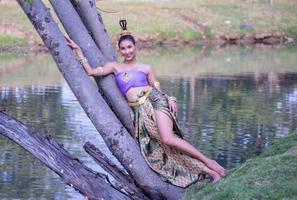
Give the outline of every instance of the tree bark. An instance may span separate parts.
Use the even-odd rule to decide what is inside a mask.
[[[69,0],[49,0],[54,9],[64,28],[68,34],[81,48],[85,56],[88,60],[90,64],[93,68],[103,65],[107,60],[100,50],[96,45],[82,21],[72,5]],[[128,130],[132,135],[134,131],[132,120],[130,113],[130,109],[126,101],[122,95],[115,82],[114,75],[109,75],[105,77],[94,77],[99,88],[101,93],[111,108],[115,113],[123,124]],[[102,44],[100,45],[108,45],[109,41],[108,37],[105,36],[100,40]],[[86,12],[89,12],[84,16],[90,15],[94,10],[89,10],[86,8]],[[88,3],[85,7],[89,7],[89,1],[78,1],[83,3],[82,4]],[[108,51],[104,48],[106,54],[111,52],[110,47]],[[96,17],[93,21],[98,21],[98,17]],[[102,28],[103,24],[97,24]],[[115,55],[114,51],[111,55]],[[115,56],[109,56],[110,58]],[[100,34],[96,32],[95,34]]]
[[[116,157],[136,182],[138,186],[142,188],[151,199],[179,199],[185,190],[162,181],[159,175],[153,172],[149,167],[142,156],[138,145],[110,109],[102,97],[98,92],[96,87],[89,78],[73,54],[71,50],[67,45],[63,35],[52,18],[48,10],[40,0],[33,0],[31,4],[22,0],[18,0],[18,2],[28,17],[43,40],[45,44],[49,49],[59,69],[68,83],[71,89],[95,127],[102,136],[111,151]]]
[[[120,183],[121,183],[121,188],[123,188],[129,195],[131,197],[134,199],[144,200],[148,200],[148,197],[146,197],[141,189],[134,184],[134,180],[116,166],[111,160],[107,158],[105,154],[104,154],[92,144],[88,141],[84,146],[84,148],[88,154],[92,156],[95,161],[106,171],[110,174]]]
[[[95,42],[97,46],[101,51],[104,56],[107,60],[108,61],[115,61],[117,60],[115,51],[110,38],[106,31],[102,16],[100,14],[97,10],[96,3],[94,0],[85,1],[81,1],[71,0],[71,1],[80,17],[83,23],[86,27],[89,33]]]
[[[130,199],[130,198],[112,187],[106,182],[103,176],[89,168],[76,158],[69,154],[63,147],[48,136],[40,134],[13,118],[0,111],[0,134],[4,135],[22,147],[33,155],[62,178],[65,182],[83,195],[88,197],[90,199],[103,199],[126,200]]]

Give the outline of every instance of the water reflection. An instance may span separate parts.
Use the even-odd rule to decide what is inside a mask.
[[[159,77],[163,90],[172,95],[177,96],[179,109],[178,118],[187,137],[193,144],[211,157],[216,159],[228,168],[234,167],[261,152],[278,138],[282,137],[296,130],[297,102],[297,60],[296,56],[297,48],[286,47],[281,49],[265,49],[231,48],[215,51],[210,48],[198,48],[175,51],[161,49],[153,52],[141,52],[140,60],[153,65]],[[2,55],[0,67],[0,110],[5,109],[7,113],[32,126],[42,133],[51,134],[58,142],[63,143],[65,148],[95,170],[102,171],[84,151],[81,146],[87,141],[92,141],[111,157],[110,153],[105,146],[103,141],[85,114],[48,55],[37,56],[7,55]],[[80,195],[67,186],[54,174],[22,149],[0,135],[0,197],[9,199],[13,198],[30,199],[81,199]]]
[[[219,79],[210,77],[192,79],[182,78],[168,78],[162,81],[162,85],[170,84],[174,80],[175,84],[179,89],[175,89],[175,93],[178,97],[180,111],[178,115],[183,128],[187,132],[191,142],[209,155],[219,160],[228,168],[235,166],[256,154],[260,153],[276,139],[284,136],[296,130],[297,100],[296,96],[297,88],[297,74],[277,74],[277,82],[271,79],[269,74],[260,77],[257,82],[251,75],[227,77]]]
[[[50,55],[33,55],[11,54],[0,54],[0,86],[5,86],[14,87],[28,85],[42,86],[55,85],[61,85],[64,81],[63,77],[57,69],[53,61],[52,60]]]
[[[86,164],[97,171],[103,172],[97,164],[85,152],[82,147],[86,141],[91,141],[97,146],[101,146],[102,151],[111,157],[111,153],[109,152],[102,139],[86,116],[67,84],[42,87],[44,86],[6,87],[2,87],[0,91],[1,102],[0,107],[5,108],[6,112],[20,120],[32,126],[42,134],[49,134],[60,143],[64,144],[64,147]],[[22,149],[2,136],[0,136],[0,146],[2,154],[0,160],[4,163],[0,167],[0,196],[8,198],[21,198],[21,199],[33,197],[37,198],[54,199],[74,198],[80,196],[77,193],[63,183],[58,176],[45,167]]]

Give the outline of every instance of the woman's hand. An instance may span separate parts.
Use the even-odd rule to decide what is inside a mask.
[[[177,106],[176,101],[172,100],[170,100],[168,101],[169,107],[169,108],[173,113],[176,117],[177,110]]]
[[[66,40],[67,45],[73,49],[74,50],[80,50],[80,47],[72,40],[67,36],[64,36]]]

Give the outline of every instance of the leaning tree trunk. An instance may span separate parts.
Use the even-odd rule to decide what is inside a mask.
[[[89,168],[76,158],[69,154],[63,147],[53,140],[50,137],[37,132],[11,117],[0,111],[0,134],[2,134],[21,146],[37,158],[57,174],[69,185],[82,194],[90,199],[103,199],[126,200],[130,199],[129,197],[115,189],[108,184],[103,176]]]
[[[92,67],[96,67],[101,66],[107,61],[94,41],[77,13],[73,7],[69,0],[50,0],[51,4],[55,10],[57,15],[62,23],[64,28],[68,34],[81,48],[85,56],[89,62]],[[95,77],[98,86],[103,96],[112,109],[116,114],[120,120],[130,133],[133,133],[133,125],[129,107],[123,96],[121,94],[118,88],[114,79],[114,75],[109,75],[103,78]],[[109,39],[106,36],[101,39],[103,42],[100,43],[108,44]],[[105,48],[105,53],[111,53],[107,51]],[[99,20],[96,18],[92,20]],[[87,12],[93,12],[91,10]]]
[[[67,45],[63,35],[52,18],[49,11],[40,0],[33,0],[31,4],[22,0],[18,0],[18,2],[28,17],[43,40],[45,44],[49,49],[59,69],[68,83],[74,94],[98,131],[102,136],[111,151],[118,159],[140,187],[153,199],[179,199],[185,190],[169,184],[162,181],[159,175],[155,174],[148,166],[140,152],[139,147],[108,106],[102,97],[98,92],[96,87],[89,78],[76,59],[71,50]]]
[[[96,6],[96,2],[94,0],[84,1],[71,0],[72,3],[88,32],[98,48],[99,48],[106,61],[117,61],[115,49],[103,23],[103,19]],[[114,79],[114,75],[110,75],[103,78],[95,78],[103,96],[107,102],[123,124],[128,130],[133,135],[134,130],[130,113],[131,110],[119,91],[117,87]],[[71,24],[72,19],[68,20],[63,17],[65,10],[61,12],[61,10],[57,11],[58,7],[56,5],[56,12],[62,17],[59,17],[68,33],[73,35],[69,28],[68,24]],[[60,5],[65,4],[65,2],[60,2],[59,1]],[[114,88],[114,90],[110,90],[110,88]],[[92,58],[92,55],[87,57]],[[76,35],[75,39],[78,37]],[[83,46],[87,45],[81,44]]]

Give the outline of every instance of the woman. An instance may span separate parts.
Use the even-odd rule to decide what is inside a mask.
[[[138,62],[136,56],[136,52],[135,39],[127,29],[126,20],[120,20],[120,24],[123,30],[118,42],[119,52],[123,58],[123,62],[111,62],[93,69],[88,63],[81,50],[78,45],[69,38],[66,38],[69,46],[74,50],[78,57],[80,62],[89,76],[102,76],[114,73],[118,85],[122,93],[126,98],[134,113],[135,136],[139,142],[142,154],[149,165],[153,170],[160,174],[163,179],[179,187],[186,187],[200,179],[205,172],[210,175],[214,182],[219,181],[225,174],[225,169],[215,161],[208,158],[187,142],[183,140],[183,136],[175,118],[177,110],[176,101],[175,97],[169,97],[161,91],[160,86],[153,69],[150,65]]]

